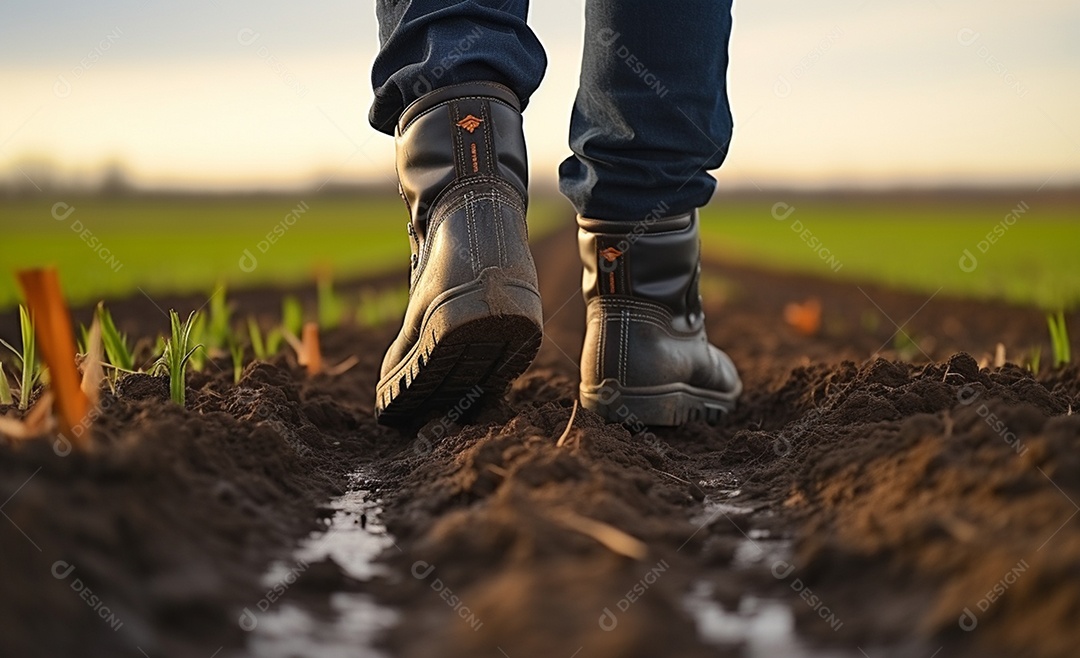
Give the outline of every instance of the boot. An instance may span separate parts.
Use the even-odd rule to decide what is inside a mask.
[[[612,421],[636,425],[673,426],[697,419],[713,423],[733,409],[743,386],[733,363],[724,352],[708,343],[698,285],[700,274],[700,248],[697,211],[665,218],[654,217],[635,223],[578,218],[580,254],[584,263],[583,292],[587,307],[586,336],[581,359],[580,399],[582,406]]]
[[[375,414],[385,424],[411,424],[447,408],[468,408],[481,397],[502,395],[512,380],[526,370],[541,345],[542,315],[535,265],[526,239],[527,163],[519,101],[506,87],[491,83],[470,83],[440,88],[415,101],[404,111],[396,129],[397,170],[401,193],[412,217],[408,227],[412,249],[409,301],[401,331],[385,355],[376,392]]]

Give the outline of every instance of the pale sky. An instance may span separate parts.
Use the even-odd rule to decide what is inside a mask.
[[[0,16],[0,173],[21,177],[16,164],[33,173],[33,161],[47,159],[69,173],[90,172],[113,160],[123,162],[140,184],[264,187],[336,180],[392,180],[393,140],[368,128],[369,67],[378,46],[373,4],[362,1],[285,2],[278,0],[160,2],[156,0],[6,0]],[[770,2],[736,2],[729,83],[736,128],[728,161],[717,175],[723,186],[861,184],[1080,183],[1080,3],[1070,0],[1019,3],[1000,0],[918,0],[903,3],[880,0],[774,0]],[[581,0],[534,2],[530,22],[549,52],[548,76],[525,115],[534,180],[553,180],[557,163],[567,156],[567,121],[576,86],[583,24]],[[668,2],[663,9],[676,12],[679,2]]]

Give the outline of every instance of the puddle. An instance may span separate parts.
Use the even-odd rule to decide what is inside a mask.
[[[330,558],[349,576],[362,582],[384,573],[383,567],[375,562],[378,556],[394,543],[380,519],[382,501],[365,488],[366,478],[363,472],[354,474],[350,491],[333,501],[329,506],[334,512],[325,530],[315,532],[302,542],[289,561],[274,564],[263,579],[268,594],[240,618],[241,628],[250,631],[245,655],[261,658],[288,658],[317,655],[321,658],[353,658],[358,655],[377,657],[385,655],[373,648],[376,637],[398,621],[399,613],[376,603],[368,593],[336,592],[329,595],[327,604],[317,612],[286,601],[279,602],[291,584],[303,578],[308,566]]]
[[[707,523],[714,523],[719,520],[723,521],[725,516],[737,515],[742,516],[752,513],[755,509],[750,506],[736,504],[728,501],[742,494],[740,489],[726,489],[713,494],[707,495],[703,502],[701,511],[690,518],[690,522],[695,526],[701,526]]]
[[[700,638],[707,643],[722,646],[740,645],[743,649],[742,655],[750,657],[786,656],[793,658],[820,658],[828,656],[845,657],[855,655],[849,652],[811,648],[804,644],[796,634],[794,616],[790,605],[786,601],[747,594],[741,598],[735,611],[726,610],[714,597],[711,584],[700,580],[683,599],[683,608],[694,618]],[[735,549],[731,566],[736,570],[755,568],[770,570],[778,561],[790,562],[793,545],[791,538],[775,536],[767,529],[750,529],[745,532]],[[705,498],[701,512],[692,519],[695,524],[726,522],[724,516],[745,516],[753,513],[756,507],[731,501],[740,495],[740,490],[726,490]]]
[[[706,643],[722,646],[741,645],[741,655],[750,658],[773,658],[780,655],[789,658],[825,658],[829,657],[846,658],[860,655],[841,650],[812,648],[800,641],[795,631],[794,617],[789,606],[783,602],[746,595],[741,599],[737,611],[727,611],[714,599],[711,586],[705,582],[698,582],[684,600],[684,608],[695,620],[699,635]]]

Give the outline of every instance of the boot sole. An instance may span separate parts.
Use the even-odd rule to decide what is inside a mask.
[[[426,312],[420,328],[420,338],[403,360],[376,388],[376,417],[379,423],[390,425],[415,425],[440,412],[457,408],[463,413],[480,399],[501,396],[513,381],[527,369],[538,352],[542,339],[542,313],[539,293],[528,284],[508,279],[498,267],[485,269],[476,280],[449,291]]]
[[[741,388],[731,393],[724,393],[698,388],[683,384],[632,388],[622,387],[617,380],[608,378],[602,381],[598,386],[579,387],[580,405],[612,422],[634,425],[661,426],[679,426],[691,421],[703,421],[711,425],[720,422],[724,416],[734,410]]]

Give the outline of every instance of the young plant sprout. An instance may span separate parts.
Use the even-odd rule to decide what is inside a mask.
[[[1071,362],[1071,349],[1065,319],[1064,311],[1059,311],[1055,314],[1047,314],[1047,320],[1053,349],[1054,361],[1054,366],[1059,367],[1067,365]]]
[[[51,401],[47,406],[55,412],[60,432],[78,446],[87,447],[88,437],[83,433],[93,404],[82,388],[80,375],[76,367],[75,339],[69,310],[63,296],[56,268],[19,270],[17,277],[28,307],[24,327],[31,328],[36,338],[35,351],[40,350],[42,360],[47,368],[50,391],[45,394]],[[100,353],[95,357],[91,357],[87,368],[92,368],[94,359],[100,361]],[[92,388],[95,382],[92,375],[86,382]],[[97,336],[97,329],[92,326],[90,335]],[[34,367],[24,359],[24,367]],[[91,351],[95,349],[93,338],[90,342]]]
[[[251,343],[255,359],[259,361],[265,361],[268,357],[262,333],[257,321],[254,317],[248,317],[247,321],[250,341]]]
[[[234,338],[230,338],[230,353],[232,361],[234,380],[234,384],[239,384],[242,375],[243,367],[243,360],[245,351],[243,343],[239,340]]]
[[[13,404],[13,399],[10,387],[8,382],[6,373],[4,371],[2,362],[0,364],[0,404],[9,405]]]
[[[101,336],[107,361],[117,375],[121,372],[134,372],[134,356],[126,335],[119,332],[109,312],[105,307],[103,303],[99,303],[96,310],[96,315],[101,327]]]
[[[282,333],[280,329],[273,329],[266,334],[265,339],[257,320],[253,317],[248,317],[248,328],[249,336],[255,359],[259,361],[266,361],[277,353],[280,349],[283,338]]]
[[[289,295],[284,297],[282,304],[282,327],[285,333],[295,336],[299,336],[303,327],[303,309],[299,300],[295,296]]]
[[[203,346],[197,344],[192,346],[192,331],[198,317],[198,311],[193,311],[185,322],[181,322],[176,310],[170,310],[171,337],[164,343],[164,351],[155,365],[154,371],[156,375],[163,371],[168,373],[170,381],[170,394],[173,401],[180,406],[185,406],[186,398],[186,381],[185,372],[189,361],[194,353]]]
[[[23,410],[27,409],[32,390],[41,376],[42,370],[36,356],[36,344],[33,320],[29,311],[24,305],[19,306],[22,343],[21,352],[0,338],[0,342],[13,353],[18,361],[20,373],[19,377],[20,385],[18,409]]]
[[[1034,346],[1031,350],[1028,362],[1028,369],[1036,376],[1039,374],[1041,362],[1041,346]]]
[[[233,345],[231,327],[231,317],[232,309],[227,300],[227,292],[225,284],[221,284],[211,297],[209,303],[209,320],[205,338],[206,349],[212,357],[217,355],[227,347],[231,350]]]
[[[340,296],[334,291],[332,278],[328,272],[323,272],[317,278],[318,325],[324,328],[331,329],[337,327],[340,323],[344,313],[344,303]]]
[[[190,337],[190,342],[204,348],[196,352],[191,356],[190,365],[193,371],[197,372],[201,372],[205,366],[207,355],[205,347],[206,325],[206,318],[202,313],[197,313],[194,320],[191,324]]]

